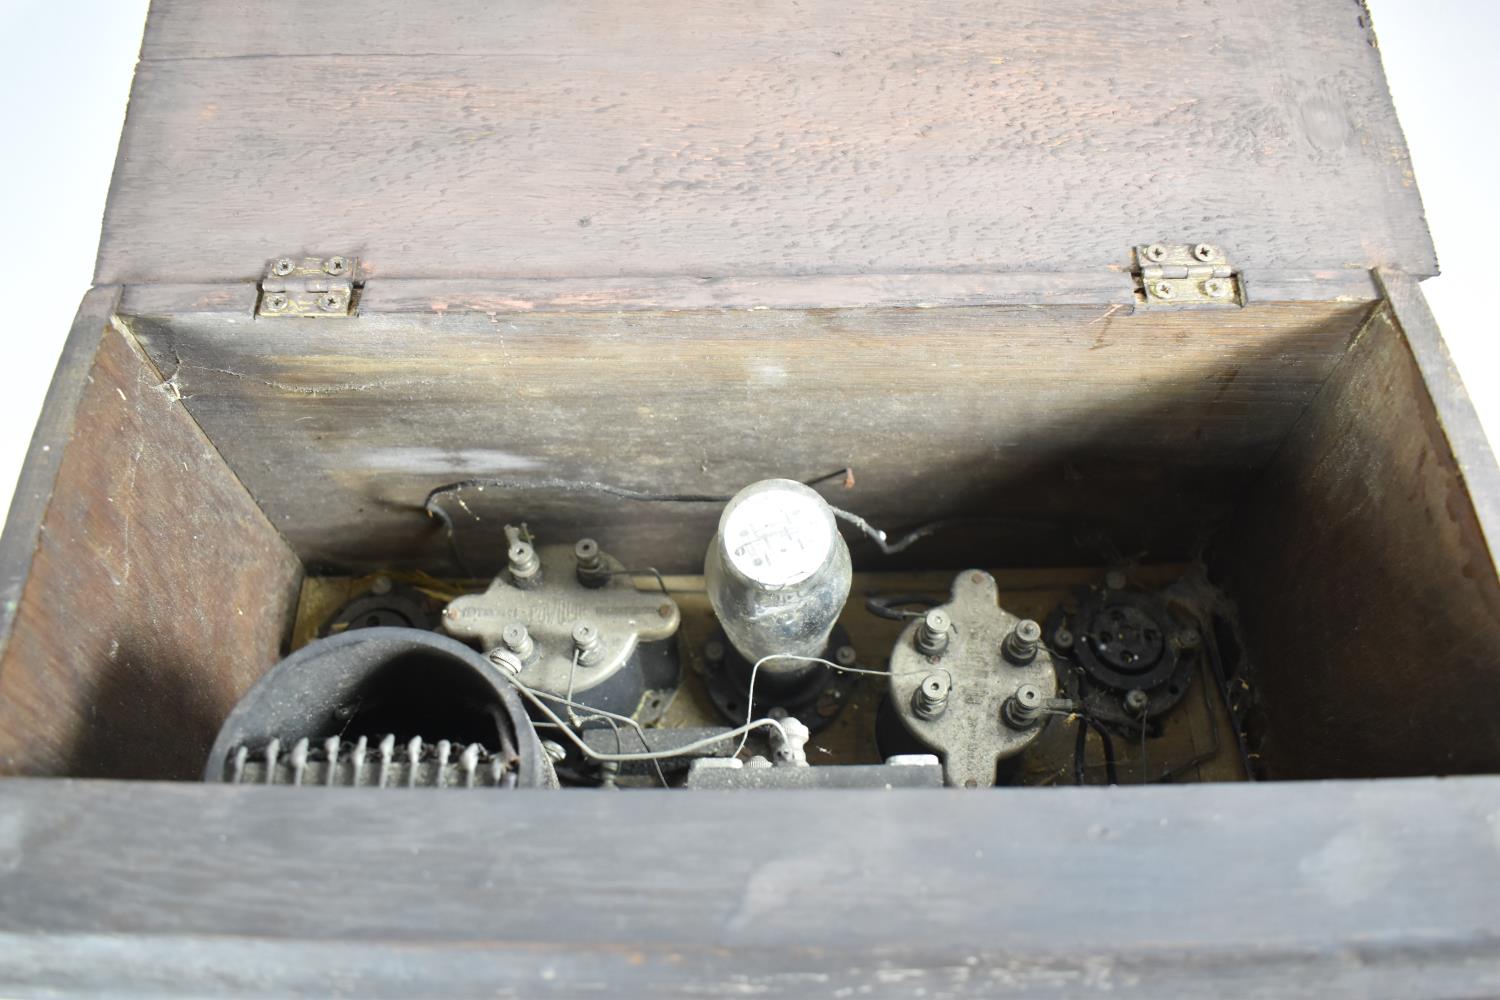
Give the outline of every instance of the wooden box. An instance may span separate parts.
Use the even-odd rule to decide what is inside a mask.
[[[1419,290],[1437,265],[1366,10],[1350,0],[996,2],[549,3],[373,0],[356,6],[157,0],[150,15],[90,290],[66,345],[0,547],[0,992],[302,994],[895,996],[1076,994],[1488,995],[1500,988],[1500,595],[1492,546],[1500,531],[1500,475]],[[506,796],[213,786],[195,783],[215,732],[239,696],[286,652],[304,578],[405,568],[466,577],[498,569],[506,516],[563,538],[594,534],[629,564],[698,573],[717,509],[644,503],[596,487],[663,493],[727,492],[766,476],[808,477],[848,465],[857,475],[839,501],[882,527],[956,518],[957,526],[894,558],[853,542],[858,570],[1103,567],[1108,550],[1146,564],[1200,562],[1234,601],[1262,706],[1256,782],[929,792],[561,792]],[[1211,246],[1222,295],[1202,295],[1201,271],[1160,295],[1146,246]],[[350,260],[349,285],[274,284],[280,256]],[[447,531],[428,503],[437,487],[477,483]]]

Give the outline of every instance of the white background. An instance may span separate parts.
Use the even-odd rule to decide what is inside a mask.
[[[0,286],[5,320],[0,367],[0,502],[8,504],[52,371],[81,295],[90,285],[102,216],[147,4],[142,0],[0,0],[0,35],[6,47],[0,71]],[[1494,346],[1488,292],[1500,273],[1500,214],[1493,189],[1500,152],[1493,93],[1500,84],[1500,3],[1495,0],[1369,0],[1395,102],[1407,136],[1444,275],[1423,284],[1491,441],[1500,439],[1500,354]]]

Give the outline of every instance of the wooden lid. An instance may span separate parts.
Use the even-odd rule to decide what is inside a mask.
[[[109,203],[95,279],[101,283],[249,280],[282,252],[358,255],[370,276],[427,277],[727,276],[947,272],[1081,272],[1130,266],[1132,246],[1153,240],[1218,243],[1243,271],[1389,267],[1423,275],[1437,270],[1432,244],[1363,5],[1345,0],[1262,0],[1254,5],[1117,1],[913,3],[909,0],[616,3],[367,0],[356,6],[311,7],[299,0],[158,0],[153,5]]]

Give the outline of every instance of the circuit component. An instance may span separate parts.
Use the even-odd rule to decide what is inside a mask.
[[[851,588],[852,566],[847,546],[838,530],[833,509],[812,488],[792,480],[774,479],[751,484],[733,497],[725,508],[705,560],[705,585],[720,628],[703,648],[709,696],[725,719],[743,721],[748,715],[779,708],[814,731],[827,724],[841,710],[855,677],[836,671],[818,659],[853,666],[854,651],[837,622]]]
[[[638,590],[623,566],[588,538],[569,546],[546,546],[538,549],[515,528],[510,528],[509,566],[484,592],[453,599],[442,612],[442,626],[449,635],[476,642],[500,665],[523,678],[528,688],[557,695],[571,694],[578,703],[636,717],[643,722],[654,721],[679,683],[680,670],[674,637],[680,623],[680,609],[669,595]]]
[[[1165,715],[1181,701],[1194,679],[1203,640],[1197,625],[1185,615],[1174,611],[1159,595],[1128,585],[1119,571],[1113,571],[1102,584],[1078,590],[1047,618],[1048,642],[1054,651],[1074,661],[1078,699],[1087,713],[1101,722],[1137,729]]]
[[[983,570],[966,570],[955,578],[949,602],[909,622],[891,654],[888,695],[883,707],[882,747],[889,753],[910,740],[941,755],[947,785],[979,788],[995,784],[999,762],[1019,755],[1040,736],[1057,693],[1057,679],[1051,655],[1041,643],[1041,626],[999,607],[996,580]]]
[[[556,787],[553,767],[515,691],[499,670],[478,653],[452,639],[419,629],[370,627],[316,640],[277,664],[240,700],[218,733],[203,776],[209,782],[397,787]]]

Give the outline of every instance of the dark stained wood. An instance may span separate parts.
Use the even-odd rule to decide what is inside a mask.
[[[754,5],[678,0],[643,10],[607,0],[562,5],[480,0],[361,2],[355,24],[311,17],[301,1],[157,0],[148,29],[110,198],[96,276],[99,282],[197,282],[254,278],[276,252],[357,252],[372,274],[403,277],[560,277],[785,275],[947,271],[1086,272],[1129,266],[1131,246],[1152,239],[1220,242],[1244,270],[1397,267],[1421,275],[1437,266],[1364,7],[1347,0],[1270,0],[1245,7],[1167,0],[1145,5],[1112,0],[931,3],[774,0]]]
[[[1265,302],[1242,310],[1132,313],[1119,286],[1071,286],[1089,304],[950,308],[618,309],[596,306],[565,313],[559,300],[418,286],[384,291],[372,280],[354,320],[252,320],[253,290],[232,301],[190,288],[128,296],[121,309],[170,383],[272,520],[311,566],[344,570],[400,566],[478,575],[503,561],[502,524],[523,519],[545,538],[593,535],[629,565],[690,572],[699,566],[719,512],[715,505],[644,503],[605,496],[592,483],[663,493],[731,493],[748,482],[775,475],[807,479],[847,465],[856,469],[855,489],[831,488],[836,502],[891,530],[942,517],[982,518],[909,554],[920,565],[1096,563],[1115,550],[1163,559],[1193,554],[1253,472],[1270,458],[1370,310],[1366,300]],[[490,481],[442,499],[466,562],[454,566],[442,527],[422,507],[433,488],[473,478]],[[194,313],[163,308],[180,302],[204,303]],[[644,292],[644,301],[697,292]]]
[[[1495,771],[1500,764],[1500,596],[1493,554],[1500,475],[1414,281],[1399,275],[1384,276],[1394,305],[1375,314],[1245,504],[1227,546],[1247,639],[1258,663],[1265,718],[1264,758],[1271,777],[1365,777]]]
[[[299,562],[128,335],[108,324],[106,294],[87,300],[37,440],[59,453],[32,554],[20,551],[24,522],[12,516],[16,545],[6,544],[7,577],[26,580],[7,630],[0,668],[0,774],[191,778],[197,774],[218,727],[241,693],[279,657],[301,574]],[[18,515],[27,513],[44,490],[41,464],[29,470]],[[76,359],[87,343],[96,354],[78,385]]]
[[[1436,781],[990,791],[437,793],[82,782],[0,782],[0,990],[159,995],[576,997],[581,995],[821,997],[1008,996],[1411,998],[1493,995],[1500,984],[1500,862],[1492,819],[1500,778]]]
[[[92,289],[84,296],[62,350],[18,480],[0,542],[0,659],[3,653],[34,556],[41,539],[42,524],[53,493],[67,443],[71,439],[78,405],[89,383],[90,372],[102,332],[107,327],[120,296],[119,288],[108,286]]]

